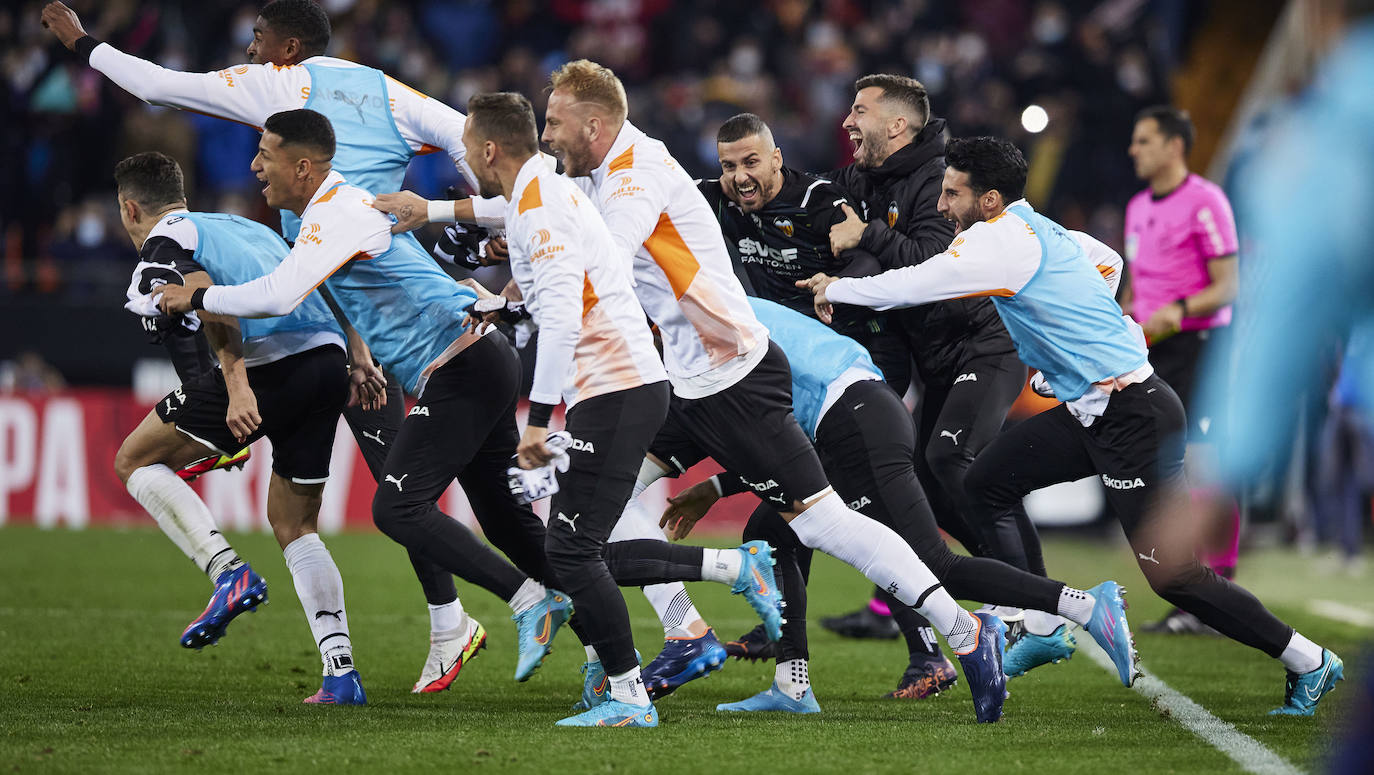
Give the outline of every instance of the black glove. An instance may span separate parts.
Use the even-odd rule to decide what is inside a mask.
[[[489,236],[486,229],[475,225],[455,223],[446,226],[441,237],[437,241],[432,251],[435,257],[441,261],[472,270],[482,267],[481,252],[482,244]]]
[[[193,336],[199,328],[198,321],[179,314],[173,315],[160,314],[155,317],[140,317],[143,329],[153,344],[160,344],[170,335],[182,337]],[[184,285],[184,277],[175,267],[168,265],[151,265],[145,267],[139,274],[137,280],[137,291],[146,294],[163,285]]]

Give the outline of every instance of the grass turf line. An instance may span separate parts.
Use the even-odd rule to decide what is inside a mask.
[[[234,545],[270,583],[272,605],[234,621],[221,645],[195,654],[176,645],[182,627],[203,608],[211,586],[157,530],[50,532],[18,527],[0,530],[0,772],[170,772],[205,767],[311,773],[344,767],[411,772],[474,766],[482,770],[701,772],[702,768],[876,772],[968,767],[1011,772],[1103,772],[1131,766],[1154,772],[1234,772],[1236,766],[1083,657],[1014,679],[1002,724],[975,725],[966,685],[926,703],[883,700],[905,666],[901,642],[861,642],[836,638],[814,623],[822,616],[852,610],[865,599],[870,584],[836,561],[817,555],[810,587],[811,676],[824,713],[810,717],[720,714],[714,705],[741,699],[768,687],[773,666],[732,662],[709,680],[692,683],[659,704],[663,727],[655,731],[555,729],[580,691],[581,650],[571,632],[560,633],[555,652],[529,684],[513,683],[514,631],[506,606],[488,593],[459,582],[464,605],[488,627],[489,647],[443,695],[409,695],[427,651],[428,619],[403,550],[378,534],[347,534],[326,539],[343,573],[356,659],[371,703],[368,708],[320,708],[299,704],[319,686],[319,661],[282,558],[270,535],[233,535]],[[1260,653],[1219,639],[1137,635],[1146,666],[1170,685],[1303,769],[1319,769],[1353,680],[1329,697],[1314,719],[1274,719],[1263,714],[1282,699],[1283,669]],[[1359,642],[1370,634],[1306,612],[1311,596],[1370,607],[1368,578],[1337,583],[1285,552],[1242,556],[1241,583],[1255,579],[1265,601],[1302,631],[1346,657],[1348,677],[1361,673]],[[1110,575],[1131,589],[1131,619],[1136,628],[1161,614],[1167,605],[1151,595],[1123,545],[1053,539],[1045,544],[1050,573],[1080,587]],[[756,622],[747,605],[720,585],[692,584],[693,599],[723,639],[738,636]],[[626,589],[638,648],[650,659],[662,635],[642,594]],[[1282,569],[1283,584],[1275,584],[1269,569]]]

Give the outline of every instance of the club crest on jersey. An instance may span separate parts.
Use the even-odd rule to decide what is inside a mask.
[[[785,217],[774,218],[774,226],[782,232],[786,236],[790,238],[794,233],[794,226],[791,220]]]
[[[887,212],[887,223],[890,228],[895,228],[895,226],[899,216],[899,210],[896,202],[892,201],[889,205]]]

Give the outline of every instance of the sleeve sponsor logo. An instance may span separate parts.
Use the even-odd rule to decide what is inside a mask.
[[[899,218],[899,209],[896,202],[892,201],[889,205],[886,218],[888,227],[890,228],[894,228]]]
[[[319,246],[323,244],[323,240],[319,233],[322,229],[318,222],[302,226],[297,241],[304,241]]]

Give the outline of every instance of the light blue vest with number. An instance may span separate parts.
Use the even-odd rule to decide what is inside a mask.
[[[402,137],[392,114],[386,78],[382,71],[364,66],[335,66],[308,63],[304,65],[311,75],[310,95],[303,107],[321,113],[331,121],[336,140],[336,152],[331,165],[352,184],[374,193],[400,192],[408,163],[416,154]],[[282,234],[290,241],[295,241],[301,221],[293,212],[282,210],[281,214]]]
[[[325,285],[349,321],[368,345],[376,359],[400,379],[404,389],[415,396],[424,371],[463,333],[467,311],[476,300],[476,293],[442,271],[432,257],[409,234],[393,235],[389,249],[375,258],[357,257],[347,262],[326,280]]]
[[[1041,265],[1029,282],[1014,296],[992,298],[1023,363],[1042,372],[1060,400],[1069,402],[1082,396],[1095,382],[1131,372],[1147,363],[1147,351],[1134,337],[1100,272],[1085,256],[1081,246],[1063,227],[1021,203],[1008,208],[1006,212],[1025,221],[1041,244]]]
[[[194,258],[210,275],[216,284],[225,286],[245,283],[271,273],[289,253],[289,248],[279,235],[260,223],[230,214],[190,212],[183,216],[195,224],[198,235]],[[260,338],[276,333],[322,331],[342,332],[332,312],[319,294],[312,291],[292,312],[284,316],[269,318],[239,318],[238,323],[244,340]]]
[[[855,341],[834,331],[818,321],[779,304],[751,296],[748,301],[759,321],[768,329],[770,339],[779,346],[787,357],[791,370],[794,415],[809,437],[814,440],[827,390],[831,384],[850,368],[866,369],[881,377],[881,373],[866,350]]]

